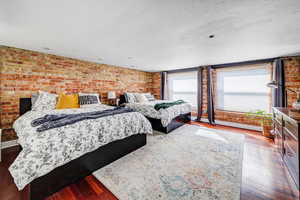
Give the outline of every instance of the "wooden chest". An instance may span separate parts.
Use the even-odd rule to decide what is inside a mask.
[[[285,108],[279,108],[275,107],[273,110],[273,121],[275,141],[276,146],[282,157],[284,163],[290,173],[298,188],[299,188],[299,138],[298,140],[299,132],[299,125],[300,121],[292,118],[289,115],[289,109]]]

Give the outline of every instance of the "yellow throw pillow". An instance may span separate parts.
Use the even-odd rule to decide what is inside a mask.
[[[79,105],[79,99],[78,94],[60,94],[58,98],[58,101],[56,105],[56,109],[66,109],[73,108],[77,108],[81,107]]]

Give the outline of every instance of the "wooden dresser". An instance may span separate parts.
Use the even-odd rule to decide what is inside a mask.
[[[299,128],[300,120],[293,119],[289,115],[289,108],[283,108],[273,107],[273,119],[274,133],[273,131],[276,146],[282,157],[284,163],[290,173],[296,184],[299,189],[299,142],[298,138],[299,134]]]

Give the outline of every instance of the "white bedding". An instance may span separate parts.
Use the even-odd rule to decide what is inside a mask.
[[[111,109],[112,107],[101,104],[92,108],[69,109],[44,111],[29,111],[16,120],[13,127],[19,137],[18,141],[23,148],[19,155],[9,168],[9,170],[14,179],[15,183],[19,190],[23,189],[26,185],[35,179],[48,173],[52,170],[66,163],[98,148],[110,142],[124,138],[139,133],[152,134],[152,128],[150,122],[141,114],[137,112],[131,112],[95,119],[82,121],[62,127],[52,129],[42,132],[37,132],[35,127],[30,126],[32,121],[47,114],[66,114],[86,112],[101,110]]]
[[[175,105],[165,109],[155,110],[154,108],[155,104],[168,102],[172,102],[173,101],[163,100],[154,100],[156,101],[152,101],[140,103],[127,103],[125,106],[139,112],[148,117],[154,118],[157,119],[161,119],[161,122],[164,127],[168,126],[169,123],[176,117],[182,114],[190,113],[192,109],[191,104],[187,103],[179,104],[180,105]]]

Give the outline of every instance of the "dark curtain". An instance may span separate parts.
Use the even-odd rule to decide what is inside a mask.
[[[166,91],[164,90],[168,89],[166,87],[167,72],[161,72],[161,87],[160,94],[161,100],[164,100],[165,98],[165,93]]]
[[[200,121],[202,116],[202,108],[203,92],[203,69],[201,66],[198,70],[197,78],[198,82],[197,91],[197,117],[196,121]]]
[[[211,74],[212,69],[213,68],[209,67],[207,69],[207,105],[208,119],[210,124],[214,124],[215,123],[214,108],[213,95],[212,78],[212,72]]]
[[[276,59],[274,62],[274,66],[273,71],[274,69],[273,79],[277,84],[278,87],[273,89],[273,93],[272,91],[273,97],[273,106],[276,107],[285,107],[287,102],[286,103],[285,94],[285,86],[284,73],[284,69],[283,60],[281,59]]]

